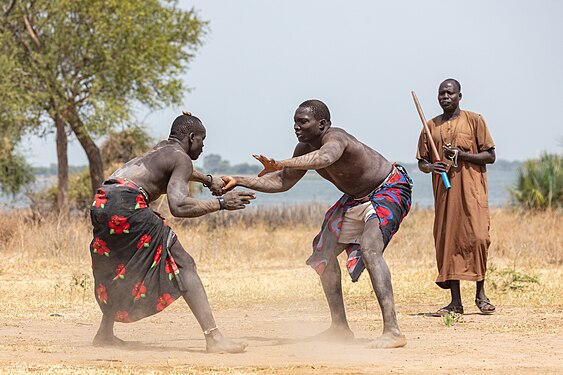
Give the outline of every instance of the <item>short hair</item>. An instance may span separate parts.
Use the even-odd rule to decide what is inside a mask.
[[[445,83],[447,82],[451,82],[455,85],[457,86],[459,92],[461,92],[461,86],[460,82],[453,78],[449,78],[445,80],[440,84],[440,86]]]
[[[189,112],[183,112],[183,114],[179,116],[173,121],[169,137],[178,139],[182,140],[191,133],[202,133],[206,131],[200,119],[193,115]]]
[[[316,120],[320,120],[324,119],[330,123],[330,112],[326,104],[319,100],[314,99],[310,100],[307,100],[300,104],[298,108],[308,108],[312,111],[313,115]]]

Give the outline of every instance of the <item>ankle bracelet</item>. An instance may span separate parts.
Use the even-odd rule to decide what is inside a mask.
[[[208,330],[205,330],[203,331],[204,335],[208,335],[212,333],[214,331],[218,329],[217,325],[216,327],[212,328]]]

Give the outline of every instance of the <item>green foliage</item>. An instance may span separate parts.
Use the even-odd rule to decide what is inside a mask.
[[[19,136],[25,131],[34,131],[41,135],[54,132],[56,122],[78,138],[88,157],[93,172],[91,185],[95,187],[101,177],[103,167],[99,150],[92,140],[106,134],[117,126],[130,123],[133,107],[140,103],[151,109],[158,109],[173,104],[180,105],[183,94],[188,90],[181,78],[202,42],[208,23],[201,20],[194,11],[180,9],[175,0],[5,0],[0,3],[0,124],[0,134],[16,129]],[[59,149],[67,141],[65,136],[57,139]]]
[[[526,208],[534,209],[561,208],[563,205],[563,156],[556,154],[550,154],[546,153],[541,156],[539,160],[527,160],[520,169],[518,179],[515,187],[509,190],[514,201]]]
[[[27,102],[32,108],[12,105],[8,114],[23,125],[42,123],[50,127],[50,120],[56,112],[68,120],[69,106],[73,106],[90,133],[103,134],[121,121],[129,119],[132,105],[137,101],[151,108],[160,108],[171,103],[179,104],[185,89],[180,77],[200,45],[207,23],[199,19],[193,10],[186,11],[178,8],[176,1],[138,0],[22,0],[17,2],[0,24],[0,60],[6,72],[0,76],[0,87],[8,89],[2,93],[6,102]],[[2,13],[7,12],[9,3],[0,7]],[[33,32],[25,25],[26,18]],[[35,116],[39,112],[47,116]]]
[[[31,166],[26,162],[25,158],[20,155],[12,153],[0,157],[0,190],[2,194],[7,195],[11,194],[12,195],[19,193],[24,186],[34,181],[34,177]]]
[[[494,267],[490,267],[488,274],[488,281],[492,288],[502,292],[513,291],[519,291],[526,290],[531,284],[539,284],[539,278],[536,276],[527,275],[512,268],[508,268],[497,271]]]
[[[455,325],[459,322],[463,322],[463,315],[452,311],[442,317],[443,323],[448,327],[454,326]]]

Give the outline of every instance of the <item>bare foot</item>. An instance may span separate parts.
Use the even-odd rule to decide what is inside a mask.
[[[206,339],[206,351],[209,353],[241,353],[245,351],[247,344],[245,343],[237,343],[226,337],[223,336],[218,338],[212,338]]]
[[[401,334],[384,333],[379,337],[369,344],[369,348],[396,348],[405,346],[407,342],[405,336]]]
[[[125,341],[122,340],[113,335],[110,336],[98,334],[94,337],[93,342],[93,346],[97,347],[112,346],[124,346],[126,345]]]
[[[312,340],[331,341],[350,341],[354,339],[354,333],[347,327],[331,326],[330,328],[316,335],[311,338]]]

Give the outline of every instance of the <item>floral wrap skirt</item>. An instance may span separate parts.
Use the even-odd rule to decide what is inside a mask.
[[[176,236],[161,216],[147,206],[148,197],[141,188],[126,180],[114,179],[105,181],[95,196],[90,212],[93,229],[93,237],[90,247],[94,280],[95,297],[103,313],[112,316],[117,322],[132,322],[160,312],[181,296],[181,283],[179,279],[179,269],[170,251],[171,246],[176,240]]]

